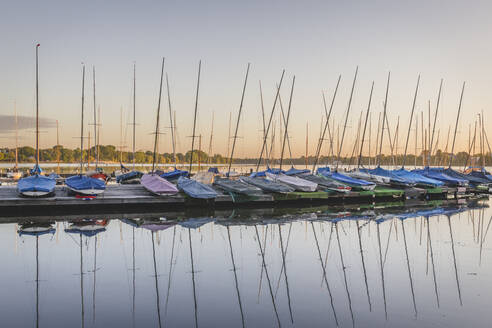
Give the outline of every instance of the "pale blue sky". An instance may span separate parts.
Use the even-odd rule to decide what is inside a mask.
[[[132,63],[137,62],[137,149],[151,149],[151,132],[154,125],[161,57],[166,57],[166,70],[169,74],[174,108],[177,112],[180,146],[178,151],[190,148],[191,127],[198,60],[203,60],[202,81],[199,102],[199,130],[203,135],[203,149],[207,151],[212,110],[215,114],[214,152],[226,153],[229,111],[236,117],[245,70],[248,62],[252,65],[246,95],[237,156],[255,156],[258,151],[261,126],[258,81],[262,79],[266,111],[271,109],[275,87],[282,69],[286,69],[286,87],[295,73],[296,79],[290,129],[295,156],[304,152],[306,122],[310,128],[310,152],[314,152],[322,112],[321,89],[330,97],[338,75],[342,74],[341,89],[333,112],[337,122],[342,122],[354,68],[359,64],[359,75],[344,152],[349,152],[356,132],[355,125],[361,110],[366,107],[371,81],[375,80],[372,130],[375,136],[377,114],[382,108],[386,75],[389,69],[392,73],[388,110],[393,130],[397,116],[401,115],[401,131],[406,131],[417,74],[422,73],[421,90],[416,110],[424,110],[428,99],[435,103],[440,77],[444,78],[442,105],[438,119],[442,143],[449,124],[454,124],[461,84],[467,80],[459,138],[466,141],[468,125],[483,108],[487,122],[492,96],[490,89],[492,80],[490,35],[491,27],[489,16],[492,4],[486,1],[301,1],[83,1],[11,1],[0,4],[0,115],[13,114],[13,101],[17,101],[19,115],[34,115],[34,44],[40,42],[40,109],[42,117],[60,120],[61,143],[73,147],[77,145],[75,137],[79,134],[81,62],[86,62],[88,71],[95,64],[97,80],[97,102],[102,108],[102,144],[120,144],[120,107],[124,110],[125,122],[130,116]],[[52,127],[40,136],[43,148],[54,144],[56,132]],[[87,89],[86,118],[92,117],[92,89]],[[34,134],[23,129],[21,144],[34,144]],[[162,107],[162,126],[169,126],[166,97]],[[162,138],[161,151],[170,151],[170,134]],[[13,145],[10,131],[0,139],[3,145]],[[288,101],[288,87],[282,91],[285,107]],[[126,141],[129,146],[130,135],[128,130]],[[90,73],[86,82],[91,85]]]

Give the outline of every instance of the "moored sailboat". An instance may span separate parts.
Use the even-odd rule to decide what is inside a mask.
[[[33,197],[39,197],[48,196],[54,194],[56,182],[55,180],[40,174],[41,170],[39,166],[39,110],[38,65],[38,49],[41,44],[37,44],[36,47],[36,157],[36,163],[34,168],[31,172],[31,176],[26,177],[19,180],[17,186],[18,191],[22,196]]]

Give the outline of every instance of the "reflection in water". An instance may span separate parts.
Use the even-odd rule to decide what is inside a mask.
[[[381,208],[364,208],[346,211],[325,207],[294,211],[288,210],[216,211],[213,217],[184,218],[181,214],[171,213],[156,218],[144,215],[109,220],[97,218],[54,218],[50,221],[20,221],[13,235],[16,222],[0,224],[0,239],[4,269],[1,273],[0,286],[5,292],[0,295],[0,316],[4,327],[69,327],[73,326],[92,327],[118,326],[123,327],[178,327],[182,326],[209,327],[272,327],[311,326],[369,327],[378,325],[416,327],[438,325],[450,327],[485,327],[492,318],[486,301],[492,297],[492,266],[487,238],[492,219],[492,212],[485,203],[449,207]],[[74,243],[78,252],[74,257]]]

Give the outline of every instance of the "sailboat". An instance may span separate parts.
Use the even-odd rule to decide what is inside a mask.
[[[177,184],[178,188],[190,197],[194,198],[203,199],[214,199],[217,197],[218,193],[210,186],[201,182],[196,179],[191,179],[187,177],[189,175],[187,171],[178,170],[175,165],[174,171],[166,173],[164,174],[171,175],[171,173],[174,177],[178,176]],[[196,120],[198,105],[198,94],[200,78],[201,64],[200,60],[199,67],[196,98],[195,105],[195,109],[193,125],[192,138],[192,152],[190,158],[190,173],[192,168],[193,160],[194,143],[196,124]],[[168,79],[166,74],[166,80],[167,84],[170,115],[171,122],[172,122],[169,92],[169,86]],[[175,147],[174,132],[172,133],[173,141],[173,156],[176,162]],[[171,132],[173,129],[171,125]]]
[[[136,66],[134,62],[133,69],[133,118],[132,129],[133,133],[132,144],[132,169],[131,171],[127,169],[121,164],[121,171],[125,170],[125,172],[121,174],[116,177],[117,182],[123,184],[136,184],[140,183],[140,180],[143,174],[143,173],[135,170],[135,155],[136,133],[136,74]]]
[[[31,176],[19,180],[17,187],[19,193],[24,196],[31,197],[41,197],[54,194],[56,182],[55,180],[40,174],[41,170],[39,166],[39,110],[38,65],[38,49],[41,44],[37,44],[36,47],[36,162],[35,166],[31,171]]]
[[[170,195],[178,193],[178,190],[175,185],[158,175],[155,171],[156,157],[159,128],[160,107],[161,103],[162,85],[163,80],[164,64],[165,60],[163,57],[162,62],[161,73],[159,94],[157,111],[156,126],[154,141],[154,147],[152,168],[151,172],[143,175],[141,179],[141,185],[145,188],[150,192],[157,195]]]
[[[99,194],[103,193],[105,189],[105,182],[97,178],[90,177],[86,175],[83,175],[83,157],[84,119],[84,94],[85,72],[85,65],[83,65],[82,76],[82,90],[81,113],[81,136],[80,159],[80,171],[78,175],[72,176],[66,179],[65,182],[66,186],[78,197],[94,197]]]

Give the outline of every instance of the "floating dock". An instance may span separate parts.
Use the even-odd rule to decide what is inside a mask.
[[[74,213],[132,213],[150,210],[160,210],[167,211],[188,208],[229,208],[244,207],[255,208],[278,206],[312,206],[322,204],[333,205],[356,204],[373,204],[381,202],[406,202],[417,199],[421,200],[470,198],[483,197],[469,192],[462,193],[455,189],[445,188],[425,189],[411,188],[407,190],[378,187],[373,191],[365,191],[345,193],[329,192],[294,192],[286,194],[263,194],[256,196],[247,196],[228,193],[218,190],[219,196],[214,200],[200,200],[191,198],[181,193],[170,196],[157,196],[150,193],[141,185],[118,185],[108,185],[105,192],[94,199],[86,200],[73,197],[65,186],[56,186],[55,196],[44,198],[28,198],[19,196],[16,186],[0,186],[0,210],[3,216],[36,215],[56,215]]]

